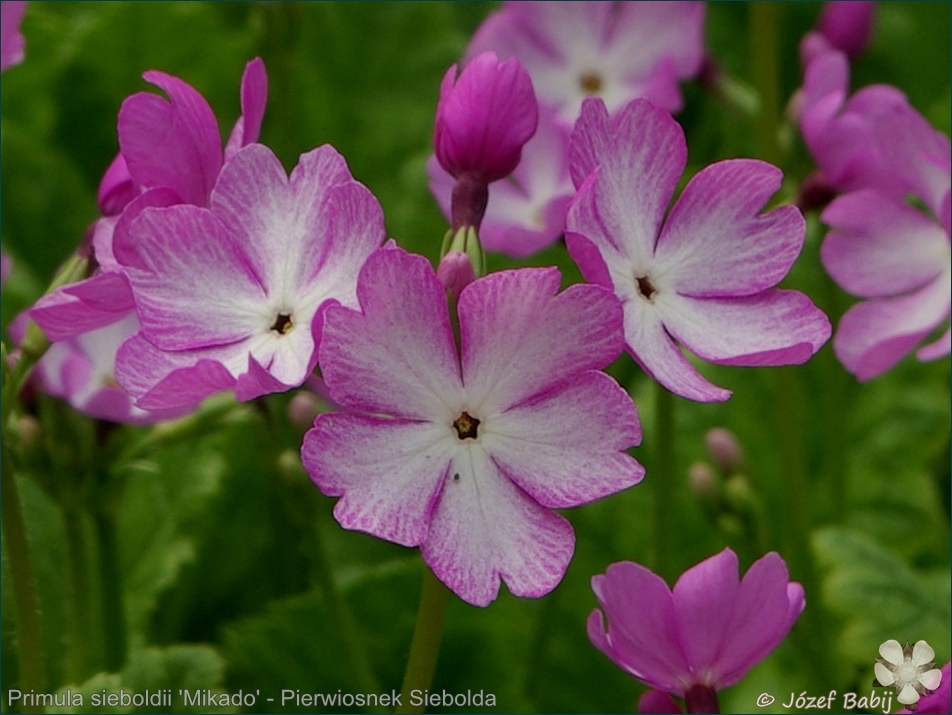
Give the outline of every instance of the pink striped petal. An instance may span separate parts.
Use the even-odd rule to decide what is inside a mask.
[[[128,229],[147,270],[131,268],[126,271],[136,297],[137,310],[144,335],[162,350],[187,350],[239,342],[256,334],[267,333],[274,318],[267,309],[266,290],[249,259],[234,242],[218,218],[208,210],[186,205],[165,208],[149,208],[144,210]]]
[[[582,371],[603,368],[617,356],[622,347],[621,308],[616,298],[600,287],[576,284],[557,296],[561,277],[554,267],[493,273],[470,285],[460,295],[458,306],[461,339],[462,369],[468,406],[482,414],[498,414],[557,385]]]
[[[821,251],[822,264],[840,286],[858,297],[883,297],[900,294],[919,287],[934,279],[949,262],[949,239],[941,227],[915,208],[874,190],[861,190],[837,197],[822,214],[821,220],[833,228],[825,238]]]
[[[325,495],[342,497],[334,507],[334,516],[344,528],[362,531],[407,546],[418,546],[426,539],[430,523],[442,492],[454,485],[448,485],[453,439],[450,426],[352,414],[325,414],[318,417],[313,428],[305,436],[302,451],[302,460],[311,477]]]
[[[486,606],[496,598],[501,578],[514,596],[539,597],[551,591],[562,579],[574,550],[574,534],[571,526],[564,518],[540,506],[500,473],[491,457],[477,445],[463,449],[458,448],[426,539],[421,547],[423,558],[438,578],[464,600],[476,606]]]
[[[115,378],[122,388],[135,397],[137,406],[147,410],[179,409],[197,406],[205,397],[220,391],[233,388],[237,382],[230,372],[214,354],[209,358],[188,354],[166,352],[158,349],[138,332],[121,344],[117,354]]]
[[[829,338],[831,331],[829,320],[806,296],[796,291],[775,290],[771,289],[749,297],[700,299],[666,294],[656,302],[668,333],[703,360],[728,365],[756,366],[800,364],[809,359]]]
[[[629,395],[604,373],[590,372],[582,375],[571,385],[509,410],[485,424],[485,445],[502,471],[538,503],[549,508],[565,508],[590,502],[639,483],[645,470],[623,450],[640,443],[641,433],[637,413]],[[566,431],[566,418],[571,414],[574,429]]]
[[[451,424],[459,415],[460,405],[446,402],[458,400],[462,390],[458,359],[451,329],[444,290],[427,260],[399,249],[384,248],[370,255],[361,271],[357,291],[362,313],[338,306],[327,309],[320,351],[320,366],[334,399],[349,408],[411,419],[426,419]]]
[[[592,216],[596,218],[602,233],[607,234],[636,265],[647,266],[650,262],[664,216],[686,164],[687,152],[683,130],[667,112],[645,100],[636,100],[626,105],[614,120],[610,120],[605,106],[601,101],[589,99],[585,102],[572,136],[570,154],[572,179],[578,187],[600,165],[601,170],[587,200],[594,202]],[[571,208],[566,228],[593,240],[601,250],[596,236],[589,235],[590,224],[573,224]]]
[[[651,377],[672,392],[688,399],[703,402],[725,401],[730,397],[731,391],[716,386],[702,377],[682,353],[666,330],[658,311],[649,308],[647,302],[639,297],[635,297],[625,302],[625,339],[629,350],[634,358]]]
[[[784,278],[801,250],[805,234],[805,222],[797,207],[784,206],[766,213],[760,213],[773,194],[780,188],[782,173],[775,167],[762,161],[739,159],[719,162],[703,169],[691,179],[667,218],[655,251],[657,267],[650,275],[682,294],[700,297],[749,295],[774,286]]]
[[[40,326],[51,341],[65,340],[114,323],[133,312],[135,305],[127,279],[123,274],[110,272],[99,274],[83,281],[65,286],[52,293],[40,298],[29,312],[31,318]]]

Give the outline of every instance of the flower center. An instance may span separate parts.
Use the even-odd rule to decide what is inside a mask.
[[[638,292],[646,299],[650,302],[652,300],[657,291],[647,276],[635,276],[635,279]]]
[[[579,79],[579,84],[583,92],[589,95],[597,95],[601,90],[603,86],[603,81],[600,75],[594,72],[588,72],[581,75]]]
[[[292,322],[290,313],[280,312],[276,317],[275,321],[270,328],[270,330],[274,331],[281,335],[287,334],[294,326],[293,322]]]
[[[476,439],[478,427],[481,421],[471,416],[467,412],[463,412],[458,419],[454,421],[453,426],[456,430],[459,439]]]

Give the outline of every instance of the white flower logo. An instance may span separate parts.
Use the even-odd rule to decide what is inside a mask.
[[[942,677],[941,670],[934,668],[934,650],[923,640],[918,641],[912,648],[907,641],[905,646],[901,646],[897,640],[887,640],[878,649],[883,658],[877,658],[874,669],[876,676],[874,685],[884,687],[894,686],[898,701],[912,711],[916,710],[920,695],[927,695],[938,688]]]

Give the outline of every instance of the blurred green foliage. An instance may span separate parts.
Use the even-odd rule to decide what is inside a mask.
[[[40,403],[47,443],[17,455],[25,466],[22,493],[39,585],[51,686],[89,693],[112,689],[207,688],[217,692],[255,691],[277,698],[284,687],[308,693],[399,689],[419,594],[422,563],[417,552],[339,529],[331,514],[333,502],[314,489],[296,459],[302,432],[286,420],[287,396],[273,396],[266,406],[239,407],[223,419],[181,429],[149,446],[146,429],[125,427],[103,432],[53,400]],[[331,142],[383,204],[389,234],[403,246],[435,260],[446,225],[427,189],[425,171],[440,80],[494,3],[355,3],[33,2],[25,17],[26,61],[2,76],[2,241],[15,263],[1,301],[3,326],[34,300],[97,215],[94,192],[117,148],[116,113],[125,96],[150,88],[140,77],[149,68],[180,76],[205,94],[226,134],[239,113],[238,87],[244,64],[259,54],[270,72],[270,99],[261,137],[290,169],[301,152]],[[949,660],[949,360],[924,365],[911,360],[868,385],[859,385],[838,366],[828,345],[805,367],[784,371],[703,367],[705,375],[736,392],[727,404],[678,403],[673,524],[665,545],[677,573],[729,545],[747,566],[765,550],[779,550],[807,589],[808,607],[786,644],[721,701],[725,710],[748,711],[759,692],[790,693],[867,689],[879,642],[927,639],[941,661]],[[610,369],[632,392],[644,423],[644,446],[633,451],[649,468],[644,485],[566,514],[578,533],[577,553],[561,586],[542,600],[516,599],[505,592],[486,610],[451,601],[434,690],[493,692],[498,711],[631,712],[643,688],[596,651],[585,636],[585,619],[596,603],[588,581],[615,560],[653,561],[655,390],[625,356]],[[940,130],[950,131],[950,4],[897,2],[879,5],[873,42],[856,64],[852,84],[895,83]],[[102,565],[92,518],[97,509],[106,513],[117,532],[130,657],[121,672],[109,673],[99,636],[103,595],[92,577],[84,616],[91,639],[77,660],[69,554],[85,550],[90,574]],[[742,521],[713,517],[687,487],[687,467],[706,458],[702,435],[714,425],[733,429],[747,453],[746,480],[762,507],[756,540]],[[688,83],[681,121],[688,135],[691,171],[722,157],[759,155],[753,120]],[[706,35],[711,52],[734,79],[752,83],[746,3],[711,3]],[[818,16],[818,3],[783,3],[780,7],[780,96],[787,100],[801,83],[796,45]],[[817,259],[822,231],[812,218],[806,247],[787,284],[803,290],[835,317],[851,302],[825,277]],[[3,571],[3,691],[17,686],[15,626],[9,579]],[[791,127],[777,127],[786,140],[784,197],[788,199],[813,165]],[[561,245],[518,265],[558,263],[568,283],[580,279]],[[492,270],[518,264],[491,255]],[[800,470],[799,492],[787,477]]]

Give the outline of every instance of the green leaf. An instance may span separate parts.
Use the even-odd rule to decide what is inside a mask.
[[[215,649],[205,645],[176,645],[165,648],[147,648],[134,650],[121,674],[99,673],[81,685],[72,685],[61,688],[58,693],[67,695],[70,706],[55,711],[66,713],[225,713],[238,711],[231,705],[221,706],[214,703],[222,695],[228,695],[221,687],[225,664]]]
[[[936,660],[941,663],[949,659],[950,620],[952,616],[952,578],[948,567],[926,570],[917,569],[869,536],[848,528],[833,527],[817,531],[812,543],[817,559],[825,569],[822,597],[828,608],[842,620],[842,633],[831,645],[837,648],[841,657],[858,665],[868,666],[870,673],[880,645],[887,640],[910,641],[926,640],[936,651]]]

